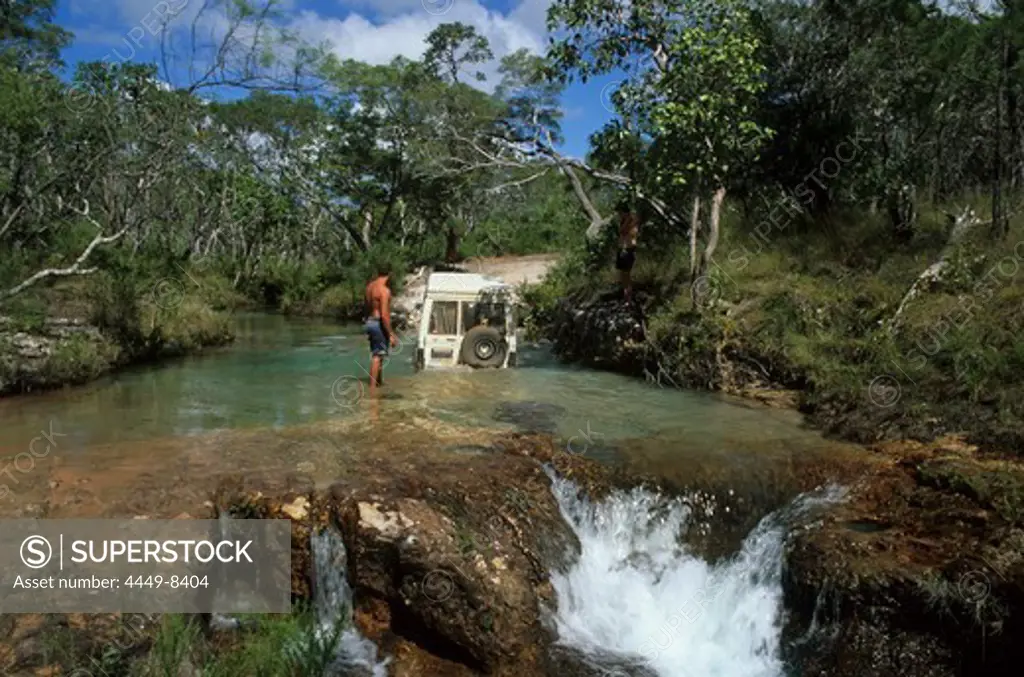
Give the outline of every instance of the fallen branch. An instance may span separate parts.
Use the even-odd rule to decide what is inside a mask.
[[[72,265],[65,268],[52,268],[39,271],[17,285],[0,294],[0,300],[6,300],[45,279],[52,277],[59,277],[75,275],[86,275],[96,272],[96,268],[81,268],[97,247],[115,242],[127,232],[128,228],[126,227],[111,235],[106,236],[99,234],[93,239]],[[89,215],[89,203],[85,200],[85,207],[83,210],[71,208],[102,230],[102,226]]]
[[[949,238],[938,259],[921,273],[904,296],[894,314],[886,324],[886,331],[892,334],[898,328],[899,322],[905,309],[911,301],[919,296],[925,287],[941,280],[949,267],[949,258],[960,244],[971,229],[984,223],[978,220],[973,210],[969,208],[964,208],[960,215],[947,214],[947,218],[952,222],[952,226]]]

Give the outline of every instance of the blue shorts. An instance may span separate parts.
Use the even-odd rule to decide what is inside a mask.
[[[387,356],[389,353],[389,338],[379,318],[369,318],[366,323],[364,328],[369,338],[370,349],[373,356]]]

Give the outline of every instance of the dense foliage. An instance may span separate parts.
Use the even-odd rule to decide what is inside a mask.
[[[566,244],[578,218],[568,187],[551,172],[532,172],[516,166],[476,168],[465,142],[517,123],[558,93],[539,83],[537,59],[521,52],[506,58],[495,95],[463,82],[467,70],[492,56],[486,41],[466,25],[448,24],[433,32],[423,61],[398,60],[384,67],[339,60],[272,30],[274,3],[213,2],[229,25],[210,68],[190,69],[191,80],[182,84],[178,73],[138,62],[78,64],[70,81],[61,78],[57,54],[72,38],[52,23],[53,0],[24,0],[3,17],[3,60],[0,64],[0,155],[0,302],[17,303],[19,297],[61,281],[133,270],[141,285],[190,286],[189,278],[209,277],[238,296],[297,310],[324,301],[312,310],[343,313],[357,305],[361,288],[376,261],[389,260],[400,269],[464,256],[538,252]],[[557,136],[559,112],[546,110],[541,122]]]
[[[646,312],[648,374],[659,382],[708,388],[789,387],[801,391],[802,406],[823,423],[858,439],[964,431],[1011,449],[1024,438],[1024,415],[1016,373],[1024,346],[1020,335],[1022,231],[1020,65],[1022,2],[1006,0],[986,4],[908,0],[656,0],[628,5],[597,0],[555,0],[551,27],[567,27],[552,46],[550,71],[555,77],[583,79],[620,69],[631,75],[611,98],[619,115],[593,136],[590,175],[605,183],[630,187],[655,216],[645,230],[635,277]],[[572,257],[572,264],[534,297],[546,306],[538,317],[551,319],[554,300],[568,295],[582,303],[614,278],[583,257]]]
[[[52,23],[53,0],[19,0],[3,18],[0,129],[4,157],[0,209],[0,297],[13,297],[29,287],[129,259],[147,261],[161,276],[202,263],[247,297],[303,296],[364,277],[371,262],[384,257],[406,266],[478,254],[526,253],[576,244],[587,221],[592,243],[610,220],[608,194],[624,188],[653,215],[655,236],[690,236],[690,278],[704,274],[716,250],[723,197],[733,194],[749,206],[784,200],[819,216],[844,205],[871,205],[889,214],[897,240],[913,239],[916,192],[942,203],[976,190],[989,196],[993,234],[1003,237],[1022,169],[1016,3],[1009,2],[989,16],[968,8],[954,14],[922,0],[789,1],[782,0],[654,0],[629,6],[592,0],[557,0],[550,9],[553,45],[544,59],[521,51],[503,59],[493,94],[481,92],[482,66],[494,58],[488,41],[464,24],[443,24],[428,37],[423,59],[376,66],[336,59],[273,28],[277,3],[213,2],[231,29],[222,33],[217,60],[181,75],[136,62],[79,64],[70,83],[59,78],[59,54],[73,36]],[[587,162],[559,155],[561,90],[568,80],[622,72],[628,75],[614,95],[615,117],[595,135]]]

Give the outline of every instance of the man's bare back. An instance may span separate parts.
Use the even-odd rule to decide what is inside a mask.
[[[379,318],[383,318],[388,313],[391,299],[391,293],[388,287],[386,278],[378,278],[367,284],[365,295],[368,312],[368,317]],[[390,325],[390,321],[386,324]],[[387,329],[391,329],[388,325]]]
[[[389,353],[389,349],[398,343],[392,328],[390,311],[391,291],[388,285],[391,270],[386,266],[381,266],[374,280],[367,284],[365,295],[367,314],[365,329],[369,339],[371,355],[371,387],[382,383],[383,360]]]

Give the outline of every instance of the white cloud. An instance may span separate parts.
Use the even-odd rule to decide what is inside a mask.
[[[306,40],[317,44],[328,43],[339,58],[357,60],[376,65],[387,64],[399,56],[418,60],[426,50],[425,37],[439,25],[458,21],[472,26],[489,41],[496,60],[480,69],[487,75],[487,82],[479,86],[489,91],[497,84],[497,66],[501,57],[523,48],[536,53],[543,51],[546,41],[545,18],[547,9],[552,0],[520,0],[516,6],[505,13],[487,8],[481,0],[337,0],[344,14],[340,16],[328,16],[311,9],[283,11],[281,26],[296,32]],[[229,22],[223,12],[221,0],[114,0],[123,25],[138,25],[142,18],[159,14],[171,14],[176,37],[170,49],[172,71],[188,63],[191,50],[185,29],[199,14],[198,35],[202,56],[207,56],[228,29]],[[245,44],[251,31],[246,28],[235,32],[234,39]],[[301,6],[301,0],[285,0],[285,6]],[[142,34],[142,28],[134,27],[135,33]]]
[[[488,40],[497,60],[507,54],[523,48],[539,53],[544,49],[546,32],[544,25],[547,8],[552,0],[522,0],[518,6],[507,14],[483,6],[479,0],[341,0],[345,7],[363,12],[352,11],[343,18],[322,16],[310,10],[301,11],[290,25],[311,41],[331,43],[338,58],[350,58],[376,65],[388,63],[398,56],[414,59],[421,58],[426,48],[425,39],[432,30],[444,23],[461,22],[472,26]],[[495,86],[496,63],[483,69],[488,75],[488,89]]]
[[[547,32],[547,12],[552,3],[552,0],[522,0],[518,7],[510,14],[511,18],[538,34],[544,36]]]

